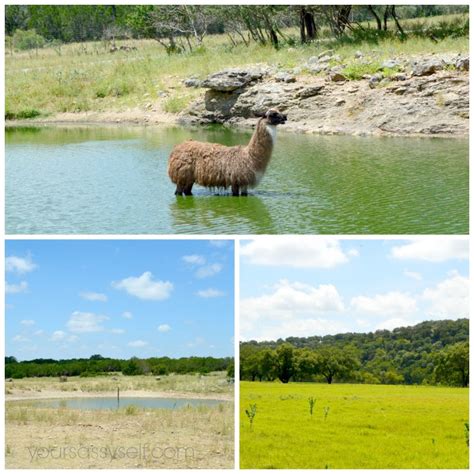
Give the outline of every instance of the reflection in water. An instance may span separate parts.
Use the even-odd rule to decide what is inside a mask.
[[[167,162],[170,151],[175,144],[189,138],[232,145],[248,143],[250,132],[239,133],[220,127],[190,129],[179,127],[100,127],[30,127],[26,129],[8,129],[6,135],[6,227],[8,233],[69,233],[146,234],[153,233],[260,234],[264,233],[349,234],[464,234],[468,232],[468,141],[463,139],[373,138],[334,136],[314,136],[280,133],[266,175],[260,185],[248,198],[213,193],[196,185],[193,197],[175,198],[174,188],[167,175]]]
[[[262,199],[257,196],[237,197],[205,194],[201,192],[189,197],[178,196],[171,202],[170,210],[173,221],[173,227],[177,233],[229,233],[228,229],[239,228],[242,234],[276,233],[271,216],[266,205]],[[226,200],[225,205],[219,203],[224,199]]]

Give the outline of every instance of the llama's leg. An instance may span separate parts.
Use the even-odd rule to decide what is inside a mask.
[[[184,195],[188,196],[192,196],[192,188],[194,183],[191,183],[191,184],[184,187]]]
[[[183,193],[183,189],[181,185],[180,187],[179,183],[176,187],[176,189],[174,194],[177,196],[181,196]]]
[[[239,186],[237,185],[232,185],[232,195],[235,196],[239,196]]]
[[[248,193],[247,186],[243,186],[241,189],[241,196],[248,196]]]

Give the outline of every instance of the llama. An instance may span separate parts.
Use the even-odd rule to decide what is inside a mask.
[[[175,195],[192,195],[192,188],[194,183],[211,188],[226,188],[231,187],[233,196],[247,196],[248,188],[256,187],[262,179],[270,160],[276,136],[276,125],[286,123],[287,117],[275,109],[270,109],[259,119],[253,136],[247,146],[234,146],[230,147],[219,144],[200,142],[189,140],[174,147],[169,158],[168,173],[172,182],[176,184]]]

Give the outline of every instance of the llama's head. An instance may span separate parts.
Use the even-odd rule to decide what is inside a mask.
[[[279,112],[278,110],[274,109],[270,109],[265,113],[264,118],[265,122],[266,121],[268,125],[274,125],[283,124],[287,121],[287,116]]]

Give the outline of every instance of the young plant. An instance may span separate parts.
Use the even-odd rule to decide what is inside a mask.
[[[313,410],[316,400],[314,397],[310,397],[309,399],[308,397],[309,409],[310,415],[312,418],[313,412]]]
[[[249,420],[251,431],[253,428],[253,421],[257,411],[257,405],[255,404],[251,404],[248,409],[245,410],[245,412]]]
[[[465,440],[468,447],[469,447],[469,422],[465,422],[464,424],[464,428]]]
[[[326,406],[326,408],[325,406],[323,410],[324,412],[324,420],[326,421],[328,415],[330,410],[330,407]]]

